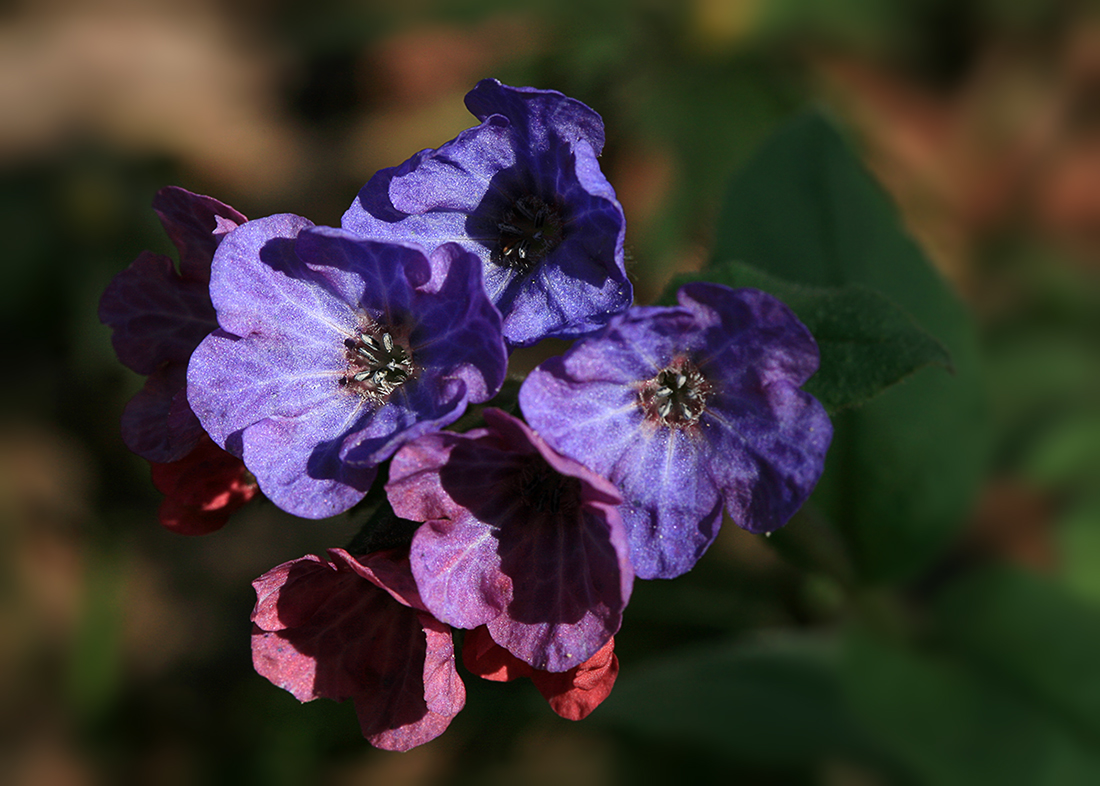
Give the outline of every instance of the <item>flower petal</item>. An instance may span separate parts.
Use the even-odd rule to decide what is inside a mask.
[[[186,365],[169,364],[149,375],[143,387],[126,405],[121,420],[122,439],[131,451],[151,462],[164,463],[177,461],[185,457],[203,436],[204,432],[198,420],[187,404],[184,393],[186,385]]]
[[[112,344],[121,362],[139,374],[151,374],[165,363],[186,364],[193,348],[217,325],[206,282],[182,279],[168,257],[143,251],[128,268],[112,278],[101,299],[98,313],[100,321],[112,328]]]
[[[758,290],[737,290],[702,282],[682,287],[677,308],[637,307],[613,319],[601,333],[575,345],[564,356],[544,362],[528,376],[520,390],[519,403],[524,415],[552,447],[607,476],[623,494],[622,519],[629,533],[634,570],[643,578],[671,578],[690,569],[717,535],[723,506],[740,526],[758,533],[781,527],[807,498],[821,474],[832,429],[822,406],[798,388],[817,368],[818,354],[812,336],[783,303]],[[686,384],[674,419],[642,400],[660,385],[668,407]]]
[[[486,624],[494,640],[534,667],[554,671],[567,670],[596,652],[618,628],[633,584],[626,535],[615,507],[622,499],[611,485],[576,462],[553,453],[526,425],[496,409],[484,412],[488,428],[462,435],[436,435],[408,444],[394,456],[387,493],[397,514],[425,520],[414,536],[410,560],[425,606],[440,619],[456,627],[471,628]]]
[[[209,281],[212,258],[220,237],[232,227],[247,222],[245,216],[227,205],[211,197],[195,194],[181,188],[172,186],[161,189],[153,199],[153,208],[157,213],[166,232],[178,250],[180,258],[180,273],[184,279],[205,283]]]
[[[453,645],[448,629],[426,613],[398,602],[381,577],[406,564],[389,552],[378,552],[360,562],[341,550],[331,550],[329,563],[311,555],[279,566],[253,582],[258,596],[254,613],[253,658],[256,671],[303,702],[319,697],[354,701],[363,734],[374,746],[394,750],[406,750],[438,737],[465,703],[465,689],[455,670]]]

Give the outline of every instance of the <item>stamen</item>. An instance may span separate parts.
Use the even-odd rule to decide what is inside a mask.
[[[348,338],[344,342],[348,367],[347,374],[339,380],[340,387],[351,387],[356,393],[377,403],[382,404],[396,388],[413,377],[415,373],[410,350],[396,338],[391,330],[369,328],[359,332],[357,339]]]
[[[532,195],[517,199],[496,224],[500,233],[499,250],[494,255],[493,261],[498,265],[516,270],[522,274],[528,272],[560,243],[564,224],[555,207]]]
[[[642,410],[646,420],[657,425],[675,428],[687,428],[695,425],[705,411],[707,396],[713,391],[713,386],[691,360],[680,355],[651,379],[640,384],[638,391],[638,405]]]

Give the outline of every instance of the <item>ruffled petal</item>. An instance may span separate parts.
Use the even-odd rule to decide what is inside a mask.
[[[524,415],[553,448],[603,473],[623,493],[622,517],[629,534],[633,567],[642,578],[672,578],[690,569],[718,534],[723,506],[740,526],[758,533],[781,527],[808,497],[822,471],[833,429],[820,403],[798,388],[817,369],[818,355],[812,336],[785,305],[764,292],[696,282],[680,289],[678,307],[636,307],[613,319],[602,332],[573,346],[563,357],[551,359],[532,372],[520,388],[519,403]]]
[[[488,428],[464,435],[438,435],[407,445],[394,456],[387,493],[398,515],[424,517],[410,548],[413,572],[427,608],[438,618],[457,627],[472,628],[485,624],[496,642],[536,668],[559,672],[571,668],[598,650],[618,628],[633,584],[626,535],[616,508],[621,498],[609,483],[577,463],[554,453],[523,423],[496,409],[484,411]]]
[[[400,567],[407,574],[407,563],[388,552],[374,553],[360,562],[341,550],[330,550],[329,563],[311,555],[282,565],[254,581],[258,601],[253,613],[253,660],[256,671],[303,702],[319,697],[354,701],[362,732],[374,746],[392,750],[407,750],[438,737],[465,703],[465,689],[455,669],[453,645],[448,629],[422,610],[401,603],[380,578]]]

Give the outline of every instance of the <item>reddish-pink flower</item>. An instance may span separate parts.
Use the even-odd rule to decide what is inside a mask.
[[[217,324],[208,289],[213,254],[223,236],[247,220],[241,213],[217,200],[171,186],[158,192],[152,205],[180,257],[178,267],[169,257],[145,251],[110,282],[99,303],[99,319],[112,329],[112,343],[123,365],[147,377],[144,387],[130,401],[122,416],[122,439],[131,450],[151,463],[154,485],[166,496],[158,514],[163,526],[180,534],[201,535],[222,528],[231,514],[257,494],[256,483],[241,461],[212,444],[186,399],[186,369],[193,350]]]
[[[462,651],[464,667],[486,680],[506,682],[523,677],[529,677],[554,711],[561,717],[571,720],[580,720],[588,716],[611,692],[619,670],[618,658],[614,653],[614,638],[610,640],[588,660],[564,672],[548,672],[535,669],[494,642],[486,626],[481,626],[465,633]]]
[[[204,535],[220,529],[234,512],[255,497],[258,492],[258,485],[241,460],[222,450],[204,433],[196,445],[182,460],[169,463],[151,463],[152,479],[155,486],[165,497],[159,511],[159,522],[166,528],[183,535]]]
[[[252,583],[257,593],[252,644],[255,671],[304,702],[320,697],[354,702],[363,735],[375,747],[403,751],[432,740],[444,731],[465,703],[465,688],[456,671],[451,630],[424,610],[405,556],[392,551],[378,552],[357,559],[340,549],[331,549],[328,562],[311,555],[280,565]]]

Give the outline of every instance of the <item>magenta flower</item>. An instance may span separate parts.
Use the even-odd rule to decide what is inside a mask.
[[[145,386],[129,403],[122,417],[122,439],[133,452],[152,462],[167,463],[184,458],[204,434],[186,399],[186,368],[193,350],[217,325],[208,290],[212,257],[223,235],[247,220],[242,214],[213,198],[197,195],[176,187],[167,187],[158,192],[152,204],[170,238],[179,252],[179,271],[169,257],[145,251],[110,282],[99,303],[99,319],[113,329],[112,343],[120,360],[130,369],[148,377]]]
[[[624,268],[625,218],[613,190],[601,171],[597,159],[605,143],[602,119],[589,107],[556,91],[509,87],[495,80],[482,80],[466,97],[467,108],[482,122],[436,150],[423,150],[398,167],[381,170],[366,184],[341,221],[345,228],[371,238],[416,242],[430,248],[453,241],[479,256],[484,268],[484,282],[491,299],[503,315],[503,335],[510,345],[529,345],[546,336],[573,337],[593,331],[630,305],[634,294]]]
[[[568,670],[594,655],[620,627],[622,614],[631,593],[633,578],[625,533],[615,507],[622,501],[610,483],[576,462],[555,453],[522,422],[495,408],[484,411],[487,427],[460,434],[444,432],[428,435],[404,446],[393,458],[386,491],[397,516],[424,523],[414,536],[410,554],[412,570],[426,607],[439,619],[455,627],[472,629],[485,624],[495,642],[538,670],[557,672]]]
[[[403,752],[438,737],[465,704],[465,688],[457,673],[451,631],[423,609],[406,560],[390,552],[377,552],[357,560],[341,549],[331,549],[328,562],[311,555],[278,566],[252,583],[257,593],[252,641],[253,663],[257,672],[304,703],[319,697],[353,701],[364,737],[376,747]]]
[[[405,442],[455,421],[470,402],[485,401],[496,393],[503,381],[507,359],[500,331],[500,316],[484,294],[478,258],[453,244],[442,245],[428,257],[418,246],[371,241],[343,230],[315,226],[299,216],[279,215],[245,223],[224,239],[214,259],[210,288],[220,327],[206,338],[192,356],[188,374],[188,399],[204,428],[219,445],[242,459],[267,497],[288,512],[308,518],[331,516],[349,509],[365,495],[376,474],[376,467]]]
[[[699,282],[681,287],[676,307],[637,307],[614,319],[599,335],[575,344],[564,356],[548,359],[525,380],[518,399],[524,416],[549,445],[613,481],[625,500],[620,510],[629,534],[633,569],[642,578],[671,578],[690,570],[717,535],[724,507],[736,524],[752,532],[769,532],[783,525],[808,497],[821,474],[833,429],[821,403],[798,388],[816,371],[820,357],[812,335],[785,305],[764,292]]]
[[[221,528],[235,510],[253,498],[258,490],[241,461],[216,447],[205,433],[186,399],[186,369],[192,351],[218,325],[208,289],[212,257],[222,237],[246,219],[243,215],[215,199],[170,186],[158,192],[152,204],[180,256],[179,271],[169,258],[146,251],[113,279],[101,297],[99,319],[112,328],[112,343],[121,361],[135,372],[148,375],[143,389],[128,403],[122,418],[122,437],[128,447],[151,463],[154,484],[165,496],[158,515],[162,525],[175,532],[192,535],[205,534]]]

